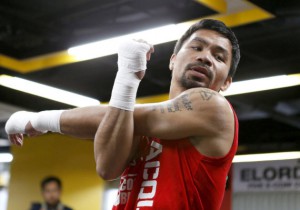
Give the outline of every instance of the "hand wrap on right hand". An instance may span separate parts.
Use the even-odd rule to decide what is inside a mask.
[[[118,108],[126,110],[133,111],[136,98],[136,95],[140,80],[135,74],[137,72],[146,70],[147,58],[146,56],[148,51],[152,48],[150,45],[145,43],[139,42],[132,40],[128,40],[128,41],[121,43],[118,50],[118,71],[115,80],[109,105]]]

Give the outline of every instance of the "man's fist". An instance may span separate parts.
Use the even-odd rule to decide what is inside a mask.
[[[143,40],[126,40],[119,45],[118,54],[118,63],[119,71],[135,72],[144,71],[146,70],[146,64],[148,60],[150,60],[151,55],[154,51],[154,49],[152,45]]]
[[[21,111],[17,112],[12,115],[11,116],[6,123],[5,128],[6,132],[11,143],[17,145],[21,146],[23,143],[23,134],[25,134],[29,136],[35,136],[43,134],[44,133],[35,130],[31,124],[30,120],[31,121],[35,114],[35,113],[31,112]]]
[[[115,80],[113,88],[109,105],[113,107],[129,111],[133,111],[136,98],[136,95],[139,84],[145,73],[146,67],[147,62],[150,58],[151,53],[154,52],[153,46],[142,40],[128,40],[119,44],[118,55],[118,71]]]

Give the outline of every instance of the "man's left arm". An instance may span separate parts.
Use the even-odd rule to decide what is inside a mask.
[[[156,137],[167,140],[187,138],[199,139],[199,144],[202,139],[212,142],[213,140],[217,147],[225,146],[230,147],[233,139],[234,125],[234,118],[232,109],[226,99],[217,92],[204,88],[194,88],[183,92],[182,94],[171,100],[159,103],[141,105],[136,107],[135,112],[134,124],[135,126],[135,135],[143,135]]]

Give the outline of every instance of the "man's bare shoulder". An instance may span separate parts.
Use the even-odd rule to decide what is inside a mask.
[[[208,156],[219,157],[225,155],[229,150],[231,146],[233,138],[234,130],[234,120],[233,111],[229,103],[226,98],[219,93],[210,89],[204,88],[195,88],[187,90],[184,94],[188,94],[193,104],[194,111],[193,118],[199,119],[196,121],[201,131],[198,135],[193,136],[191,139],[192,144],[196,147],[199,152],[203,154]]]
[[[225,98],[218,93],[209,89],[203,88],[194,88],[183,92],[173,99],[163,102],[145,105],[141,106],[135,110],[135,135],[155,136],[159,138],[172,140],[173,139],[184,138],[194,136],[216,136],[217,133],[224,128],[224,124],[231,123],[230,119],[232,115],[229,103],[227,102]]]
[[[215,91],[207,88],[203,88],[200,87],[196,88],[189,89],[181,93],[180,96],[181,97],[185,95],[188,96],[193,103],[195,108],[197,108],[202,111],[204,107],[209,108],[212,110],[217,111],[227,111],[232,114],[232,110],[229,103],[225,97],[218,92]]]
[[[206,88],[194,88],[188,90],[182,93],[188,95],[193,106],[193,112],[191,117],[197,118],[196,122],[199,126],[208,128],[207,134],[212,135],[217,135],[220,131],[224,132],[227,128],[232,126],[234,122],[233,111],[229,103],[226,98],[219,93],[213,90]],[[223,126],[227,124],[229,126]]]

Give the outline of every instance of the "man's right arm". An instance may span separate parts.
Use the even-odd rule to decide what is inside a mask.
[[[67,110],[62,113],[60,120],[60,125],[61,133],[78,138],[87,139],[94,139],[97,130],[105,114],[108,109],[108,105],[101,105],[99,106],[94,106],[78,108]]]
[[[186,126],[181,126],[175,129],[174,128],[174,122],[178,122],[185,121],[182,118],[188,118],[189,120],[195,118],[197,112],[193,111],[183,111],[172,113],[171,118],[168,120],[169,115],[156,114],[152,111],[153,107],[157,106],[157,108],[164,106],[168,106],[170,102],[166,101],[159,104],[154,104],[136,105],[134,113],[134,119],[138,122],[135,127],[135,135],[157,135],[157,137],[168,138],[172,138],[172,136],[162,136],[161,133],[167,134],[174,133],[179,138],[174,130],[179,132],[184,135],[185,132],[180,129],[180,127],[186,128]],[[100,105],[98,106],[94,106],[78,108],[63,111],[60,117],[59,124],[60,129],[61,133],[78,138],[89,139],[94,139],[97,130],[105,114],[109,107],[106,105]],[[193,102],[195,107],[203,107],[200,109],[205,109],[205,107],[214,108],[209,101],[203,100],[196,100],[203,103],[199,105]],[[208,123],[203,114],[216,113],[212,109],[211,111],[202,113],[202,117],[197,119],[206,120],[204,123],[196,123],[202,125],[200,131],[207,125],[211,128],[210,123]],[[32,134],[33,129],[29,122],[25,131],[26,134]],[[167,130],[161,130],[166,126],[162,126],[159,124],[164,124],[170,126],[173,131],[172,133]],[[148,125],[144,123],[149,123],[149,116],[153,116],[153,120],[151,117],[151,122],[155,121],[147,126]],[[184,94],[176,99],[174,100],[184,100],[182,99],[186,95]],[[173,123],[163,123],[166,121],[172,121]],[[158,132],[156,128],[160,128]],[[223,102],[222,104],[228,104]],[[228,107],[226,110],[230,110]],[[191,90],[187,92],[192,92]],[[188,106],[189,104],[184,105]],[[181,119],[180,121],[177,119]],[[221,112],[225,113],[224,111]]]
[[[67,110],[60,110],[61,115],[56,115],[56,113],[58,111],[49,111],[48,116],[49,114],[52,118],[55,114],[55,121],[58,124],[53,127],[57,127],[59,129],[51,129],[50,126],[44,126],[47,125],[53,124],[53,119],[48,118],[44,116],[39,118],[37,117],[31,117],[41,114],[39,113],[25,112],[23,111],[15,113],[11,116],[7,122],[5,127],[8,137],[12,144],[20,146],[23,144],[23,133],[31,137],[40,135],[46,132],[41,132],[32,125],[40,124],[42,123],[38,121],[43,121],[44,127],[46,127],[46,130],[53,132],[57,132],[78,138],[87,139],[93,139],[95,135],[97,129],[108,107],[109,106],[103,105],[98,106],[93,106],[78,108]],[[38,122],[32,123],[32,118],[33,118]]]

